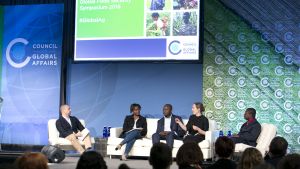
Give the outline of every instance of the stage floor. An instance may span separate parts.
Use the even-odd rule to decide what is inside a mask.
[[[118,169],[119,165],[123,163],[127,164],[131,169],[150,169],[152,168],[149,163],[148,160],[144,159],[130,159],[127,161],[120,161],[120,160],[116,158],[110,159],[107,157],[105,157],[105,160],[107,165],[109,169]],[[75,169],[78,161],[79,159],[79,157],[66,157],[61,163],[57,164],[49,164],[49,168],[52,169]],[[173,161],[171,168],[172,169],[178,169],[178,167],[175,161]]]

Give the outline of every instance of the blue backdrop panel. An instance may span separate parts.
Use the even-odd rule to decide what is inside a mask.
[[[57,118],[59,104],[61,58],[63,23],[63,5],[57,4],[55,5],[39,5],[17,6],[6,6],[4,9],[4,25],[3,50],[2,92],[2,96],[4,99],[3,109],[0,120],[1,127],[0,130],[0,141],[3,143],[26,144],[47,144],[47,121],[51,118]]]
[[[124,64],[94,63],[88,64],[84,63],[80,64],[70,64],[68,79],[67,93],[68,97],[68,102],[71,106],[73,115],[86,120],[88,128],[91,130],[93,135],[102,135],[103,126],[114,126],[112,127],[122,126],[124,117],[130,113],[129,108],[130,104],[134,102],[141,104],[142,108],[142,114],[148,117],[162,117],[162,106],[167,103],[173,104],[173,112],[187,119],[191,113],[191,107],[193,102],[202,100],[202,64],[155,64],[147,63],[143,64],[128,63]]]

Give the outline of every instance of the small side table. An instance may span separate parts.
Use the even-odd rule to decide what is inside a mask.
[[[94,146],[95,150],[96,151],[102,155],[104,157],[108,156],[107,155],[107,140],[109,139],[105,138],[95,138],[95,142]]]

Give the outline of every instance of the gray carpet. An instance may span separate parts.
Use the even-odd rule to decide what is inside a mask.
[[[152,168],[149,164],[148,160],[144,159],[130,159],[127,161],[120,161],[120,160],[116,158],[110,159],[107,156],[105,159],[107,165],[109,169],[118,169],[119,165],[123,163],[127,164],[131,169],[150,169]],[[79,157],[66,157],[61,163],[57,164],[49,164],[49,168],[52,169],[75,169],[78,161]],[[176,169],[178,168],[176,164],[176,162],[173,162],[171,169]]]

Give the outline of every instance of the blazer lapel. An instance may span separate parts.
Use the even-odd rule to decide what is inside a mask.
[[[69,128],[73,128],[71,126],[64,117],[60,117],[63,119],[61,119],[64,125],[65,126]],[[70,117],[71,123],[73,125],[71,118]]]
[[[170,126],[172,131],[175,130],[175,119],[174,115],[172,115],[171,120],[171,126]]]

